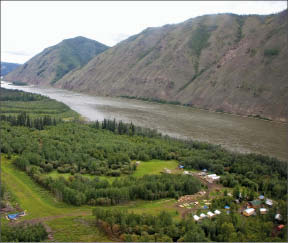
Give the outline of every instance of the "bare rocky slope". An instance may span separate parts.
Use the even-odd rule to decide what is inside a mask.
[[[26,83],[36,84],[43,85],[52,85],[60,79],[67,73],[74,69],[81,68],[86,64],[94,57],[104,51],[109,47],[96,41],[83,37],[79,36],[74,38],[64,40],[58,44],[47,48],[24,64],[19,67],[12,72],[5,76],[5,79],[9,81],[20,81]]]
[[[275,15],[261,16],[257,15],[241,16],[230,14],[208,15],[190,19],[182,23],[155,28],[148,28],[142,32],[123,41],[95,57],[81,69],[73,70],[56,82],[54,86],[97,95],[122,96],[131,96],[179,102],[201,108],[219,111],[224,111],[242,115],[255,115],[279,121],[288,121],[288,85],[287,10]]]

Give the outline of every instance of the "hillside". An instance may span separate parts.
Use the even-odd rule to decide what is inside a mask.
[[[176,101],[196,107],[212,110],[230,112],[236,114],[258,116],[280,121],[288,121],[288,74],[286,70],[288,65],[287,38],[287,10],[278,14],[264,16],[256,15],[240,16],[233,14],[207,15],[187,20],[183,23],[154,28],[148,28],[140,33],[125,40],[95,57],[81,69],[75,69],[68,73],[54,85],[57,87],[104,96],[125,96],[172,101]],[[48,80],[35,79],[34,83],[47,84]],[[20,76],[11,75],[7,76],[10,80]]]
[[[87,92],[99,95],[147,97],[172,101],[176,100],[184,104],[189,104],[197,107],[246,115],[258,115],[272,119],[286,121],[288,117],[288,74],[286,70],[288,65],[287,46],[287,10],[277,15],[263,16],[241,16],[229,14],[209,15],[195,18],[176,25],[168,25],[158,28],[149,28],[137,35],[131,37],[106,51],[92,60],[82,69],[66,75],[57,85],[59,87]]]
[[[6,80],[11,81],[19,81],[27,83],[45,85],[49,85],[54,84],[60,79],[67,73],[73,69],[81,68],[83,66],[90,60],[94,57],[108,48],[107,46],[96,41],[82,37],[74,37],[76,38],[66,39],[58,44],[47,48],[24,64],[5,77]]]
[[[17,68],[19,65],[20,67],[20,64],[5,62],[1,62],[1,76],[5,76],[6,75],[10,72]]]

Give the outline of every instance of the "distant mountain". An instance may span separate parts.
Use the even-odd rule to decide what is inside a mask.
[[[11,63],[7,62],[1,62],[1,76],[4,76],[15,69],[22,64]]]
[[[89,61],[94,57],[104,51],[109,47],[98,42],[87,38],[81,37],[74,37],[76,38],[66,39],[54,46],[47,48],[39,54],[35,56],[23,65],[19,67],[11,73],[10,73],[4,78],[9,81],[20,81],[26,83],[38,84],[43,85],[53,85],[66,74],[71,70],[83,67]]]

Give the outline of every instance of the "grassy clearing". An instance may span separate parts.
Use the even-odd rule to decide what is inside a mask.
[[[177,161],[173,160],[169,161],[157,160],[150,160],[152,161],[142,162],[137,166],[137,170],[133,173],[133,176],[137,177],[141,177],[147,174],[159,174],[164,171],[164,167],[165,168],[172,170],[177,169],[178,163]]]
[[[178,212],[176,207],[174,206],[177,201],[178,200],[172,199],[163,199],[159,200],[153,201],[146,202],[148,201],[136,201],[134,205],[124,206],[123,208],[127,207],[128,211],[133,212],[137,214],[145,214],[143,213],[149,214],[156,215],[160,213],[161,211],[165,211],[171,213],[171,215],[175,217],[180,219],[180,215]]]
[[[94,218],[93,216],[79,216],[75,217],[67,217],[55,219],[45,223],[52,229],[53,233],[54,241],[59,242],[107,242],[111,241],[106,237],[104,233],[100,232],[93,224]]]
[[[71,213],[72,212],[83,212],[81,211],[90,212],[90,207],[74,207],[58,201],[53,197],[53,195],[35,183],[25,172],[21,171],[14,167],[10,160],[8,160],[2,155],[1,160],[2,178],[6,185],[8,190],[12,192],[22,209],[26,209],[28,214],[28,215],[20,219],[23,220],[58,215]]]
[[[142,162],[138,165],[136,170],[132,175],[136,177],[141,177],[145,175],[152,174],[159,174],[164,171],[164,167],[165,168],[169,169],[176,173],[183,172],[181,171],[176,171],[178,164],[178,162],[174,160],[167,161],[159,160],[150,160],[152,161]],[[72,175],[69,173],[59,173],[59,172],[55,170],[53,171],[48,173],[47,175],[51,176],[52,178],[56,178],[62,176],[67,179]],[[118,177],[104,176],[97,176],[101,179],[104,179],[109,181],[111,183]],[[84,174],[81,175],[83,176],[91,179],[95,177],[94,175]],[[120,176],[123,177],[125,176]]]

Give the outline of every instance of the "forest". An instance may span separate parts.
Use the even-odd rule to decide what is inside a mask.
[[[172,215],[163,211],[156,216],[150,215],[141,215],[128,212],[124,210],[96,208],[92,211],[98,226],[109,235],[120,241],[135,242],[209,242],[213,241],[226,242],[251,242],[258,241],[263,242],[282,241],[287,238],[287,232],[283,231],[275,237],[271,231],[273,228],[273,218],[269,215],[264,215],[258,218],[249,219],[241,217],[234,209],[230,214],[223,214],[218,217],[212,219],[206,218],[200,224],[195,222],[191,215],[178,221],[173,220]],[[282,202],[282,209],[286,207],[285,202]]]
[[[19,224],[15,226],[7,226],[2,228],[1,231],[1,241],[4,242],[39,242],[45,240],[47,237],[47,233],[43,225],[39,223],[40,224],[30,224],[32,225],[24,224]]]
[[[79,119],[79,115],[75,113],[63,104],[39,95],[15,91],[1,89],[4,112],[1,115],[1,151],[7,158],[12,160],[15,167],[27,173],[35,182],[51,192],[57,200],[76,206],[85,205],[95,206],[93,212],[98,226],[114,239],[125,241],[268,241],[272,240],[281,241],[287,237],[283,232],[272,238],[273,218],[267,216],[251,218],[240,219],[241,215],[237,214],[238,206],[232,206],[231,215],[222,215],[212,220],[205,219],[197,225],[189,215],[181,220],[174,220],[170,213],[162,212],[158,215],[141,215],[114,209],[107,209],[97,206],[107,206],[120,205],[137,200],[156,200],[164,198],[173,198],[177,199],[182,196],[196,193],[205,187],[197,178],[178,174],[145,175],[141,177],[132,176],[137,170],[136,160],[144,163],[153,159],[164,160],[175,160],[187,170],[201,170],[206,169],[210,172],[221,175],[220,183],[227,188],[233,189],[236,198],[240,191],[251,200],[255,199],[259,193],[278,201],[278,209],[285,213],[283,204],[287,199],[287,162],[257,154],[241,154],[228,151],[219,146],[197,141],[177,139],[162,135],[154,130],[138,127],[131,123],[127,124],[121,121],[109,120],[90,122]],[[228,202],[233,205],[232,199],[224,196],[221,200],[213,200],[212,208],[218,206],[222,207]],[[7,228],[5,239],[12,240],[22,239],[21,233],[13,235]],[[61,174],[69,174],[69,177],[60,176],[55,178],[49,175],[52,171]],[[44,238],[40,232],[38,238],[26,240],[38,241]],[[18,231],[34,231],[27,226]],[[41,111],[37,108],[39,104],[44,107]],[[287,224],[287,219],[283,219],[283,223]],[[108,181],[112,176],[114,181]]]

